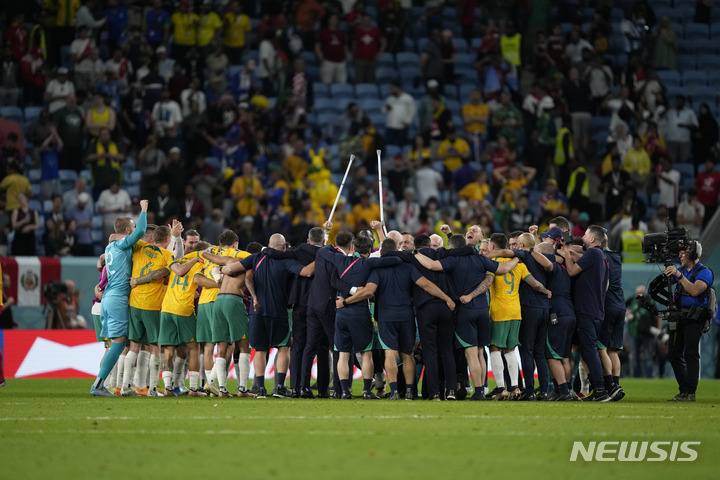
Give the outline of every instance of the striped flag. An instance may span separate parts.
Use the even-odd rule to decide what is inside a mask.
[[[61,279],[61,264],[59,258],[45,257],[21,257],[4,257],[0,258],[3,273],[10,275],[11,284],[8,290],[8,296],[16,299],[16,306],[34,306],[45,305],[45,300],[42,292],[44,284]]]

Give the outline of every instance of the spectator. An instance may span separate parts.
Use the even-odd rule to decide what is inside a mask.
[[[651,163],[649,155],[642,145],[642,141],[639,137],[635,137],[632,141],[633,148],[623,157],[623,169],[630,174],[633,183],[639,190],[644,190],[649,176],[651,172]],[[667,206],[672,208],[677,205],[675,203]],[[679,172],[677,182],[679,182]]]
[[[463,139],[458,136],[455,126],[450,126],[447,130],[446,138],[440,144],[438,148],[437,155],[437,159],[444,162],[446,184],[451,184],[452,174],[462,166],[464,161],[468,161],[471,154],[469,144]]]
[[[698,192],[695,187],[691,187],[687,192],[685,198],[679,205],[677,211],[677,226],[686,229],[691,239],[700,239],[700,230],[703,224],[705,213],[705,207],[698,199]]]
[[[304,47],[304,50],[310,51],[314,48],[316,43],[315,34],[315,23],[326,15],[326,9],[315,0],[300,0],[295,15],[295,19],[297,23],[297,27],[301,34]]]
[[[441,38],[440,49],[442,57],[444,74],[443,76],[444,80],[444,84],[455,83],[455,65],[457,57],[457,47],[453,39],[453,32],[449,29],[444,29],[441,34]]]
[[[113,180],[106,189],[103,190],[98,199],[97,206],[99,213],[103,215],[103,236],[102,243],[106,245],[108,237],[115,232],[114,227],[115,221],[119,216],[126,215],[131,211],[131,200],[126,190],[120,188],[120,184],[117,180]]]
[[[623,231],[621,235],[622,243],[622,259],[623,263],[644,263],[646,259],[642,246],[644,235],[648,232],[642,230],[640,227],[640,217],[634,216],[631,221],[631,227],[627,230]]]
[[[372,18],[368,13],[364,13],[361,17],[360,25],[354,30],[353,41],[353,54],[355,66],[355,83],[374,83],[376,66],[387,45],[386,40],[382,35],[379,29],[373,26],[372,22]]]
[[[65,106],[54,113],[53,120],[56,124],[57,132],[59,137],[62,141],[63,147],[60,159],[60,169],[71,169],[79,172],[82,168],[82,147],[84,139],[84,130],[85,122],[81,111],[77,106],[77,100],[75,95],[68,95]]]
[[[623,198],[628,184],[632,182],[630,174],[621,169],[622,163],[619,155],[612,156],[612,170],[603,177],[600,189],[606,193],[605,208],[605,216],[607,221],[623,207]]]
[[[13,21],[8,27],[5,36],[6,46],[10,49],[12,57],[17,63],[27,52],[29,47],[29,39],[30,33],[25,24],[25,16],[23,12],[18,12],[13,17]]]
[[[181,203],[182,208],[181,213],[183,225],[189,225],[189,228],[194,228],[203,222],[205,208],[202,201],[196,196],[194,186],[191,184],[187,184],[184,191],[185,193]]]
[[[257,62],[253,59],[248,59],[242,69],[235,73],[231,78],[230,87],[235,99],[238,103],[242,102],[246,102],[261,89],[256,73]]]
[[[584,71],[582,77],[587,80],[590,89],[592,101],[591,104],[593,113],[597,113],[598,109],[602,104],[604,100],[610,92],[613,81],[613,73],[611,68],[604,63],[604,57],[600,55],[595,55],[592,65],[587,67]]]
[[[85,127],[92,138],[97,138],[103,128],[112,132],[115,130],[116,122],[116,113],[113,109],[109,108],[105,99],[100,91],[96,90],[93,94],[92,107],[87,112],[85,116]]]
[[[459,192],[466,186],[474,182],[477,178],[478,171],[470,164],[470,156],[462,157],[462,165],[453,172],[451,177],[452,181],[452,190]],[[485,175],[484,182],[487,182],[487,175]],[[484,172],[484,169],[480,171]]]
[[[577,30],[573,30],[570,34],[569,40],[565,48],[564,53],[571,65],[576,66],[583,62],[582,52],[587,49],[591,51],[594,49],[588,41],[581,37],[581,32]]]
[[[172,223],[172,219],[180,219],[181,213],[178,203],[172,194],[168,182],[162,181],[159,186],[156,194],[150,196],[149,206],[149,210],[154,212],[157,225],[164,225]]]
[[[127,9],[123,6],[118,6],[118,0],[107,0],[107,9],[104,13],[107,22],[108,40],[109,49],[113,50],[118,46],[122,36],[126,34],[130,17]]]
[[[219,43],[214,45],[214,49],[206,58],[206,64],[208,71],[208,83],[219,80],[223,85],[225,81],[225,72],[230,63],[228,57],[224,51],[223,45]]]
[[[6,166],[7,173],[0,181],[0,191],[5,191],[5,212],[11,212],[20,207],[20,203],[17,195],[22,194],[27,197],[32,194],[32,190],[29,180],[20,173],[22,169],[15,163],[11,163]]]
[[[388,145],[395,145],[403,147],[408,144],[407,135],[409,128],[412,124],[417,112],[414,100],[412,96],[401,89],[399,82],[393,81],[390,87],[390,91],[391,95],[387,97],[381,110],[386,116],[386,141]]]
[[[538,208],[538,215],[541,220],[545,217],[555,217],[560,215],[565,216],[569,216],[569,206],[568,201],[564,194],[559,191],[557,180],[550,178],[546,180],[546,190],[540,198]]]
[[[413,178],[413,182],[417,197],[418,203],[424,207],[431,198],[440,198],[440,189],[443,184],[443,176],[432,168],[432,160],[429,158],[423,158],[419,168],[415,172]]]
[[[480,89],[476,87],[471,90],[470,95],[470,101],[462,106],[462,116],[465,135],[471,146],[474,156],[474,161],[478,162],[485,148],[490,112],[488,107],[483,101]]]
[[[3,50],[2,62],[0,62],[0,106],[17,105],[20,91],[20,70],[17,62],[12,57],[12,52],[11,48],[6,46]]]
[[[429,132],[433,122],[432,113],[433,115],[432,98],[433,95],[438,95],[443,105],[448,99],[440,93],[440,84],[437,80],[431,79],[426,82],[427,92],[421,97],[418,103],[418,114],[420,130],[424,135]]]
[[[113,75],[112,79],[121,82],[123,92],[127,91],[130,83],[130,79],[134,77],[134,69],[132,64],[124,55],[122,48],[116,48],[113,52],[113,54],[111,58],[106,61],[106,74],[110,71]]]
[[[692,146],[691,139],[692,130],[699,127],[697,118],[694,111],[686,106],[684,95],[677,95],[675,102],[675,107],[667,112],[667,133],[666,137],[667,147],[667,153],[674,162],[683,163],[687,162],[690,158]]]
[[[432,155],[430,149],[426,146],[424,137],[421,135],[416,135],[408,152],[407,157],[408,164],[411,170],[419,168],[424,162],[427,159],[432,161]]]
[[[89,194],[84,192],[77,195],[77,199],[75,204],[66,208],[65,219],[75,225],[75,229],[74,233],[75,241],[72,250],[73,255],[80,256],[90,256],[94,255],[93,241],[91,233],[93,222],[93,217],[92,200]]]
[[[62,192],[59,174],[59,159],[60,153],[63,149],[63,144],[61,139],[58,134],[56,129],[52,127],[50,133],[40,146],[41,180],[41,200],[47,200]]]
[[[125,161],[125,157],[118,149],[117,145],[111,139],[109,128],[102,128],[98,137],[88,148],[86,158],[91,173],[93,185],[93,197],[97,198],[102,192],[110,187],[114,183],[121,184],[123,177],[123,169],[122,165]]]
[[[39,147],[47,138],[51,133],[51,131],[54,126],[51,120],[50,115],[47,109],[42,109],[37,118],[28,128],[26,134],[26,139],[35,147]]]
[[[505,33],[500,37],[500,44],[502,56],[518,68],[520,68],[522,64],[521,57],[521,52],[522,36],[517,30],[514,22],[508,20],[506,23]]]
[[[521,194],[518,199],[516,208],[512,210],[507,218],[507,225],[504,231],[515,231],[517,230],[525,232],[529,230],[530,226],[537,224],[537,217],[529,208],[529,197],[525,194]]]
[[[624,17],[620,23],[620,30],[624,38],[624,47],[625,53],[629,55],[640,50],[641,51],[643,38],[640,28],[636,25],[632,8],[626,7],[624,10]]]
[[[635,103],[630,98],[630,91],[627,86],[623,86],[620,91],[620,95],[615,98],[607,98],[604,102],[604,107],[612,112],[611,119],[609,127],[610,131],[614,131],[617,124],[623,122],[629,125],[636,119],[636,110]]]
[[[403,198],[398,202],[394,217],[399,231],[407,231],[414,235],[420,228],[420,218],[421,208],[419,203],[414,200],[415,194],[415,190],[411,187],[406,187],[403,192]]]
[[[107,68],[104,76],[96,85],[97,90],[102,94],[106,101],[106,104],[115,112],[116,116],[122,111],[122,98],[124,94],[125,88],[121,82],[118,79],[117,75],[112,68]]]
[[[679,196],[679,186],[681,178],[680,172],[674,169],[672,160],[668,156],[664,155],[660,157],[659,165],[656,170],[657,187],[659,191],[659,195],[658,204],[664,204],[668,209],[670,219],[675,225],[677,215]]]
[[[626,320],[629,334],[632,338],[633,342],[631,350],[633,377],[649,378],[653,378],[653,359],[661,354],[656,349],[656,344],[662,343],[656,339],[656,335],[661,332],[662,320],[658,317],[654,317],[645,307],[641,305],[638,299],[641,295],[646,297],[646,286],[640,285],[635,290],[635,295],[629,299],[626,314]]]
[[[697,177],[694,184],[698,192],[698,200],[705,208],[705,213],[702,226],[705,228],[717,209],[720,198],[720,173],[716,169],[716,164],[714,158],[707,158],[705,164],[705,171],[700,173]]]
[[[587,82],[580,78],[579,72],[577,68],[571,67],[568,73],[568,79],[563,86],[563,95],[571,116],[572,122],[573,141],[576,151],[583,153],[585,159],[584,154],[588,152],[590,145],[590,131],[592,114],[591,97],[591,91]]]
[[[380,209],[378,204],[371,202],[371,198],[369,192],[365,192],[360,195],[360,202],[354,206],[351,213],[355,224],[355,229],[367,229],[371,222],[380,218]]]
[[[198,27],[197,32],[197,47],[203,56],[206,56],[214,50],[214,45],[218,44],[222,31],[223,23],[218,14],[212,11],[212,1],[202,1],[200,5],[200,10]]]
[[[211,214],[203,226],[202,231],[202,237],[212,244],[217,245],[219,241],[219,236],[227,229],[224,222],[225,220],[223,213],[221,209],[213,209]]]
[[[173,76],[175,71],[175,60],[167,56],[167,49],[163,46],[159,46],[156,50],[156,57],[157,63],[158,73],[164,80],[167,84]]]
[[[80,175],[76,180],[73,188],[63,193],[63,204],[66,210],[66,211],[77,206],[78,202],[78,198],[81,194],[86,193],[87,187],[87,180]],[[91,211],[93,211],[93,203],[92,198],[88,195],[89,198],[86,201]]]
[[[228,4],[227,11],[223,18],[223,44],[231,64],[238,65],[242,63],[243,54],[250,48],[250,35],[251,27],[250,18],[242,12],[242,5],[237,1],[233,1]]]
[[[438,93],[430,95],[430,102],[432,114],[432,121],[429,133],[431,141],[431,146],[433,150],[437,150],[441,142],[445,141],[450,129],[454,127],[452,123],[452,115]]]
[[[456,188],[459,188],[458,197],[464,197],[470,203],[478,202],[482,203],[491,199],[487,173],[485,170],[479,170],[474,173],[475,181],[471,182],[460,188],[457,187],[457,181],[456,184]]]
[[[169,150],[164,163],[159,173],[158,177],[169,184],[170,190],[174,195],[184,190],[187,175],[186,170],[180,161],[182,153],[181,149],[178,147],[172,147]]]
[[[150,192],[154,191],[157,186],[158,175],[165,161],[166,157],[165,153],[158,147],[157,136],[151,133],[147,138],[147,143],[139,153],[137,166],[142,174],[142,190],[144,198],[149,198]]]
[[[58,77],[50,81],[47,86],[45,92],[45,101],[49,103],[48,109],[51,114],[55,112],[66,105],[67,97],[70,95],[75,93],[74,83],[68,79],[68,69],[65,67],[60,67],[57,71]]]
[[[190,106],[191,102],[196,102],[198,106],[198,114],[203,115],[207,108],[205,95],[202,89],[202,85],[200,79],[194,76],[191,80],[190,86],[181,93],[182,114],[184,118],[190,115]]]
[[[13,307],[15,304],[15,298],[9,296],[11,284],[11,277],[6,273],[2,273],[2,290],[0,293],[2,296],[3,307],[0,313],[0,329],[5,330],[15,328],[19,326],[13,319]]]
[[[654,52],[654,68],[657,70],[677,70],[677,37],[668,17],[664,15],[661,19],[659,28],[656,34],[656,38]]]
[[[160,46],[167,43],[170,23],[170,16],[167,11],[163,8],[163,4],[162,0],[153,0],[153,4],[152,9],[148,10],[145,17],[145,26],[146,32],[145,37],[148,43],[154,50]]]
[[[711,158],[716,154],[719,137],[718,136],[718,123],[712,114],[707,103],[700,104],[698,119],[698,128],[693,130],[692,137],[693,159],[695,174],[696,177],[698,173],[698,168],[707,158]]]
[[[661,233],[665,231],[667,224],[668,212],[667,208],[663,205],[658,205],[648,224],[648,231],[654,233]]]
[[[25,193],[21,192],[17,194],[17,200],[18,206],[12,210],[11,217],[11,228],[15,233],[11,247],[12,256],[35,256],[36,252],[35,231],[40,228],[39,215],[37,211],[29,208],[28,199]]]
[[[188,174],[190,183],[194,185],[197,197],[202,201],[205,209],[204,216],[210,216],[213,204],[212,197],[214,189],[218,182],[217,176],[212,166],[207,163],[204,155],[199,155],[195,157],[195,162],[190,168]]]
[[[298,99],[298,105],[306,111],[312,111],[314,103],[314,94],[312,86],[312,80],[305,70],[305,62],[303,58],[299,57],[293,61],[293,74],[288,76],[285,89],[291,91],[293,96]]]
[[[192,11],[192,2],[188,0],[181,0],[179,3],[179,10],[172,14],[170,18],[170,22],[173,28],[174,42],[172,46],[172,52],[173,58],[177,61],[182,61],[186,56],[190,49],[196,45],[197,41],[197,30],[199,23],[199,16]]]
[[[83,54],[80,61],[75,65],[74,74],[76,90],[86,91],[94,88],[95,84],[101,81],[106,74],[105,63],[101,60],[98,48],[92,47],[87,54]]]
[[[390,2],[387,8],[381,12],[378,21],[379,27],[385,39],[388,46],[387,51],[396,54],[404,49],[404,40],[406,24],[407,10],[401,4],[401,2]]]
[[[432,80],[438,81],[438,91],[442,92],[443,88],[444,74],[444,68],[443,59],[441,51],[441,34],[439,29],[432,29],[430,41],[428,41],[420,55],[419,62],[420,78],[425,82]]]
[[[710,24],[711,20],[711,13],[713,4],[713,0],[694,0],[695,10],[693,18],[694,23]]]
[[[0,150],[0,163],[4,166],[11,164],[15,164],[21,169],[25,167],[25,158],[24,156],[17,146],[18,144],[18,138],[17,133],[11,132],[7,134],[4,144]]]
[[[514,147],[518,142],[518,132],[523,126],[523,119],[522,114],[518,108],[511,102],[511,97],[509,93],[503,92],[500,97],[501,106],[492,114],[492,124],[496,131],[498,137],[505,137],[511,147]]]
[[[252,163],[247,162],[242,165],[242,175],[236,177],[231,186],[230,192],[239,216],[242,217],[249,215],[254,216],[259,212],[259,201],[263,198],[264,194],[261,183],[255,176]]]
[[[264,39],[260,42],[259,51],[259,64],[257,70],[257,76],[261,82],[262,94],[269,97],[274,96],[276,91],[276,83],[278,72],[278,63],[277,52],[274,41],[275,37],[273,31],[266,31]]]
[[[97,32],[106,22],[106,17],[96,20],[93,15],[94,5],[94,0],[83,0],[82,5],[77,10],[75,14],[75,25],[78,29],[84,26],[88,27],[91,31],[91,36],[95,37]]]
[[[170,98],[170,90],[166,88],[161,91],[161,98],[160,102],[156,103],[152,110],[151,116],[154,126],[156,132],[160,138],[170,141],[174,140],[179,135],[179,128],[183,120],[182,112],[178,103]]]
[[[607,144],[614,144],[617,148],[618,153],[622,162],[624,162],[626,154],[632,149],[633,143],[633,136],[628,134],[628,125],[621,121],[615,125],[613,130],[607,140]]]
[[[41,47],[35,47],[22,57],[20,65],[24,87],[24,99],[30,105],[43,105],[43,96],[46,84],[46,79],[44,71],[44,56]]]
[[[326,28],[322,29],[318,34],[316,43],[314,49],[320,65],[320,77],[322,82],[328,85],[334,83],[347,83],[347,69],[346,64],[349,53],[344,32],[338,28],[338,16],[334,14],[330,14]],[[310,2],[315,0],[308,0],[304,3]]]

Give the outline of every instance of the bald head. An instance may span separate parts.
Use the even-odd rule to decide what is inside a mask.
[[[541,242],[535,246],[534,249],[539,252],[546,255],[553,255],[555,252],[553,245],[547,242]]]
[[[529,249],[535,247],[535,241],[533,236],[529,233],[524,233],[518,237],[518,243],[521,249]]]
[[[387,234],[387,238],[394,240],[399,245],[402,239],[402,236],[400,232],[396,230],[392,230]]]
[[[646,287],[644,285],[640,285],[636,287],[635,291],[635,295],[645,295],[646,291]]]
[[[286,244],[285,237],[281,234],[276,233],[271,236],[268,243],[268,247],[279,250],[286,250]]]

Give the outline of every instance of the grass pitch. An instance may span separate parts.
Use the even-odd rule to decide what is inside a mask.
[[[646,479],[718,478],[720,442],[720,381],[700,381],[697,404],[665,402],[677,392],[675,383],[668,380],[623,380],[627,396],[619,403],[482,402],[370,401],[186,398],[95,398],[88,395],[91,380],[23,380],[10,380],[7,387],[0,389],[0,471],[3,479],[162,478],[379,478],[425,479],[444,478],[527,478],[531,479],[582,478]],[[573,441],[701,441],[696,462],[640,462],[634,463],[569,461]],[[356,382],[354,392],[359,392],[362,385]]]

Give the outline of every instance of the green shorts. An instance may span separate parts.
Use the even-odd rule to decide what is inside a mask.
[[[249,335],[249,321],[247,312],[242,297],[234,294],[226,293],[221,293],[216,297],[214,314],[212,318],[212,342],[217,343],[221,342],[230,343],[241,340]]]
[[[107,339],[102,336],[101,331],[102,333],[102,324],[101,315],[97,315],[93,314],[92,317],[95,331],[96,335],[96,340],[99,342],[105,341]]]
[[[212,324],[214,316],[214,308],[215,302],[210,302],[198,305],[196,333],[196,341],[199,343],[210,343],[213,341],[212,330]]]
[[[145,310],[134,307],[129,307],[129,329],[128,338],[132,341],[146,345],[157,343],[158,341],[160,326],[160,311],[153,311]]]
[[[507,321],[492,321],[491,326],[491,345],[503,349],[513,349],[520,344],[519,340],[520,320],[509,320]]]
[[[162,312],[160,318],[160,329],[158,343],[162,346],[178,346],[184,344],[190,343],[195,341],[196,322],[196,315],[193,313],[188,316],[182,316],[166,312]]]

